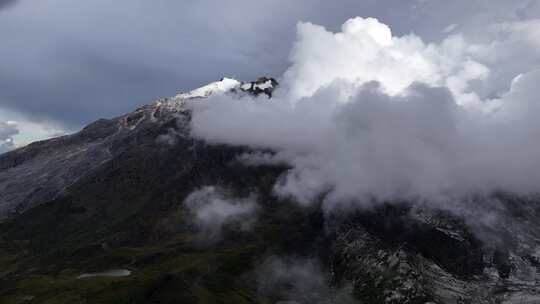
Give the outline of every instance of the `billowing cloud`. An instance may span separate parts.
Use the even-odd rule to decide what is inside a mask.
[[[290,85],[291,100],[310,96],[322,87],[326,86],[337,79],[347,80],[356,84],[361,84],[371,81],[378,81],[386,93],[393,95],[401,92],[415,82],[420,82],[434,86],[447,86],[454,94],[460,103],[478,103],[478,98],[467,92],[469,81],[485,78],[489,73],[489,69],[470,57],[470,49],[459,35],[447,39],[440,45],[424,43],[418,36],[411,34],[401,37],[395,37],[388,26],[372,18],[357,18],[348,20],[342,27],[342,31],[337,33],[330,32],[323,27],[307,23],[299,23],[298,28],[298,38],[291,56],[293,64],[286,72],[284,78],[286,84]]]
[[[211,142],[246,145],[256,148],[273,148],[277,153],[272,161],[285,161],[293,167],[274,188],[277,194],[292,197],[307,204],[320,194],[325,194],[327,208],[337,203],[413,199],[424,199],[441,202],[449,199],[488,194],[498,191],[532,194],[540,192],[540,145],[537,141],[540,129],[537,117],[540,109],[535,87],[540,75],[533,65],[523,65],[519,76],[508,77],[514,72],[483,57],[499,44],[508,51],[507,59],[519,54],[520,47],[504,36],[487,44],[477,41],[470,45],[463,35],[453,35],[437,44],[427,44],[415,35],[392,37],[389,27],[373,19],[354,18],[348,21],[339,33],[332,33],[322,27],[310,24],[299,24],[299,37],[292,55],[293,62],[283,79],[284,87],[269,103],[268,99],[221,95],[193,103],[192,134]],[[487,98],[480,90],[487,87],[500,93]],[[508,83],[498,83],[493,79],[507,79]]]
[[[0,26],[1,47],[0,52],[0,104],[4,108],[21,113],[34,123],[47,120],[68,129],[76,129],[98,118],[120,115],[156,98],[174,95],[177,91],[188,90],[226,76],[248,81],[263,75],[275,76],[282,74],[287,68],[287,57],[295,35],[294,25],[299,21],[308,21],[326,26],[327,31],[337,31],[344,20],[360,15],[376,17],[391,27],[395,35],[402,37],[412,32],[423,38],[426,44],[446,38],[443,30],[453,23],[457,25],[456,29],[468,36],[486,37],[474,32],[501,21],[512,23],[532,21],[540,16],[540,6],[534,0],[459,0],[455,1],[375,0],[341,0],[340,5],[324,0],[262,0],[258,1],[238,0],[228,5],[217,5],[215,0],[184,1],[164,0],[159,5],[143,0],[92,1],[81,3],[65,0],[42,0],[38,1],[17,1],[15,5],[1,11]],[[486,96],[494,92],[489,85],[484,90],[476,92]],[[44,134],[22,135],[34,139],[43,139]],[[16,0],[0,0],[4,7]],[[500,56],[499,65],[508,62]],[[512,35],[514,39],[523,35]]]

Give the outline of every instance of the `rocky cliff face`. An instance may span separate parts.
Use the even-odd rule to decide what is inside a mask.
[[[4,221],[0,224],[0,301],[5,303],[249,303],[537,303],[540,299],[538,268],[540,264],[540,210],[537,198],[523,198],[501,195],[493,198],[500,202],[499,225],[494,227],[478,225],[454,214],[406,202],[382,204],[370,209],[324,215],[317,201],[310,207],[303,207],[292,201],[275,197],[271,189],[288,165],[256,165],[242,163],[241,157],[249,148],[207,144],[189,136],[191,113],[186,103],[217,93],[271,95],[278,82],[270,78],[261,78],[256,81],[244,83],[228,78],[188,93],[157,101],[118,118],[97,121],[76,134],[36,143],[0,156],[0,213]],[[204,188],[220,189],[218,196],[196,208],[185,201]],[[219,206],[219,212],[208,219],[207,205]],[[246,208],[237,200],[254,207]]]

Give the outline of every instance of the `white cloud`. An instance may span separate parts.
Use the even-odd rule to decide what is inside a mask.
[[[499,190],[528,194],[540,192],[540,124],[537,119],[540,109],[535,86],[540,78],[540,72],[533,71],[534,65],[522,65],[519,79],[510,63],[499,65],[485,54],[497,54],[498,44],[509,61],[522,54],[523,44],[507,37],[495,37],[490,41],[470,44],[466,35],[452,35],[439,44],[425,44],[418,36],[391,37],[387,26],[372,19],[355,18],[347,22],[340,33],[332,33],[320,26],[302,23],[292,55],[293,64],[283,78],[284,87],[270,102],[266,99],[238,98],[222,94],[193,104],[192,135],[212,142],[245,145],[257,148],[271,148],[277,151],[276,161],[285,161],[293,167],[276,186],[276,194],[292,196],[301,202],[308,203],[317,195],[327,192],[326,201],[328,208],[339,202],[424,198],[438,201],[450,198],[487,194]],[[502,92],[495,98],[486,98],[484,90],[489,87],[490,91]],[[509,79],[506,83],[492,79]],[[531,63],[529,59],[515,59]],[[538,50],[532,43],[525,44]]]
[[[489,69],[471,57],[469,48],[461,35],[451,36],[439,45],[425,43],[417,36],[412,34],[401,37],[393,37],[388,26],[372,18],[365,19],[359,17],[348,20],[342,27],[342,31],[338,33],[329,32],[324,27],[302,22],[298,26],[298,38],[291,56],[293,64],[284,75],[285,83],[290,86],[290,98],[295,99],[311,96],[319,89],[340,78],[359,85],[372,81],[380,82],[384,91],[391,95],[396,95],[416,81],[431,85],[448,86],[455,95],[459,104],[478,105],[479,100],[475,95],[467,92],[469,82],[473,80],[481,80],[489,74]]]
[[[485,26],[482,31],[477,30],[466,35],[469,45],[470,56],[487,67],[492,71],[481,83],[477,83],[473,89],[483,98],[493,98],[502,95],[508,90],[512,80],[520,74],[528,72],[540,67],[540,56],[538,51],[540,48],[540,19],[531,19],[533,20],[501,22]]]
[[[235,225],[242,230],[248,230],[254,222],[257,206],[253,197],[238,199],[229,198],[221,191],[215,187],[208,186],[191,193],[186,199],[184,205],[193,215],[193,223],[205,234],[205,238],[210,240],[219,237],[222,229],[227,225]]]

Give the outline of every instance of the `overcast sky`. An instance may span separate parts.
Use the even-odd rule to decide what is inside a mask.
[[[226,76],[248,81],[262,75],[278,77],[289,67],[288,57],[296,36],[296,23],[306,21],[324,26],[334,32],[348,19],[357,16],[377,18],[391,27],[394,35],[399,36],[413,32],[427,42],[439,42],[451,31],[467,32],[470,36],[485,25],[509,21],[532,19],[540,16],[540,6],[536,0],[460,0],[456,1],[430,0],[342,0],[338,1],[316,0],[231,0],[227,1],[193,0],[104,0],[84,1],[62,0],[0,0],[0,123],[0,150],[75,130],[101,117],[107,118],[122,114],[160,97],[170,96],[182,91],[191,89]]]

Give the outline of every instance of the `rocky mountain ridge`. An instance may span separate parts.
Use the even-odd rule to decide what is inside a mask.
[[[171,98],[165,98],[140,108],[131,113],[110,120],[102,119],[87,126],[78,133],[48,140],[33,143],[25,147],[0,155],[0,218],[5,217],[10,213],[24,211],[40,203],[52,200],[62,193],[65,189],[83,176],[116,156],[123,151],[122,142],[132,140],[135,133],[150,128],[165,128],[175,119],[177,114],[181,114],[188,110],[184,107],[185,100],[208,97],[212,94],[225,92],[242,93],[255,95],[264,94],[270,97],[273,90],[277,83],[273,78],[262,77],[255,81],[246,83],[226,78],[186,93],[181,93]]]

